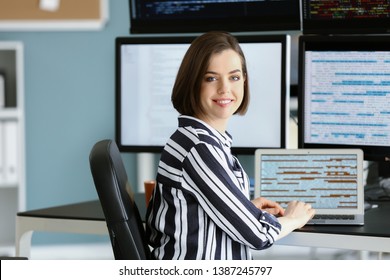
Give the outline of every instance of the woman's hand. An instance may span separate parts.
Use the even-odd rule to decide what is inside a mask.
[[[288,205],[285,212],[284,216],[291,219],[295,220],[298,224],[297,223],[296,228],[300,228],[304,226],[314,215],[316,210],[312,209],[312,208],[311,204],[302,202],[300,201],[291,201]]]
[[[257,199],[252,200],[252,203],[259,209],[267,212],[273,215],[282,216],[284,215],[285,211],[279,204],[275,202],[262,197],[255,198]]]
[[[278,239],[282,238],[290,233],[294,230],[302,227],[315,215],[315,211],[310,204],[298,201],[293,201],[288,204],[283,216],[278,218],[281,225],[281,232],[278,237]]]

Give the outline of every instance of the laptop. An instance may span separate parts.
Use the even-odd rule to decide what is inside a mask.
[[[307,224],[338,225],[364,225],[364,197],[363,174],[363,152],[359,149],[256,149],[255,154],[255,197],[261,196],[279,203],[285,208],[290,201],[295,200],[310,203],[316,211],[316,215]]]

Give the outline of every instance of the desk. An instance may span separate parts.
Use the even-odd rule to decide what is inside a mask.
[[[30,258],[31,242],[33,231],[53,232],[72,233],[88,234],[109,235],[100,202],[97,200],[41,209],[17,213],[16,222],[15,248],[16,250],[15,255]],[[145,198],[144,193],[139,193],[134,196],[142,218],[146,212]]]
[[[276,244],[283,245],[347,249],[380,252],[390,252],[390,202],[380,203],[378,208],[371,209],[366,212],[364,226],[326,226],[322,225],[314,226],[306,226],[277,241]],[[18,213],[16,220],[16,256],[30,257],[31,238],[33,231],[47,231],[77,233],[96,234],[108,234],[102,209],[98,200],[80,203]],[[136,199],[142,217],[145,215],[145,200],[143,194],[137,194]]]
[[[369,209],[365,213],[365,222],[364,226],[328,226],[324,225],[310,226],[306,226],[294,232],[276,242],[281,245],[288,245],[314,247],[333,248],[357,250],[381,252],[390,252],[390,202],[378,202],[378,208]]]

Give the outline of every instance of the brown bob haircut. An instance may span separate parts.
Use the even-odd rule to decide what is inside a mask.
[[[197,116],[203,113],[200,104],[200,94],[201,84],[208,68],[211,56],[230,49],[234,51],[240,56],[242,64],[242,70],[245,77],[244,88],[244,93],[242,102],[240,106],[234,114],[244,115],[249,105],[249,97],[248,76],[246,62],[243,52],[236,38],[227,32],[222,32],[212,31],[204,34],[198,37],[192,42],[183,59],[176,78],[171,97],[172,103],[175,109],[182,115]]]

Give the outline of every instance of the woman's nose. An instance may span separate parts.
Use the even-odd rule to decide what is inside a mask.
[[[225,94],[230,93],[230,86],[228,82],[229,81],[226,81],[222,80],[219,87],[218,93],[221,94]]]

